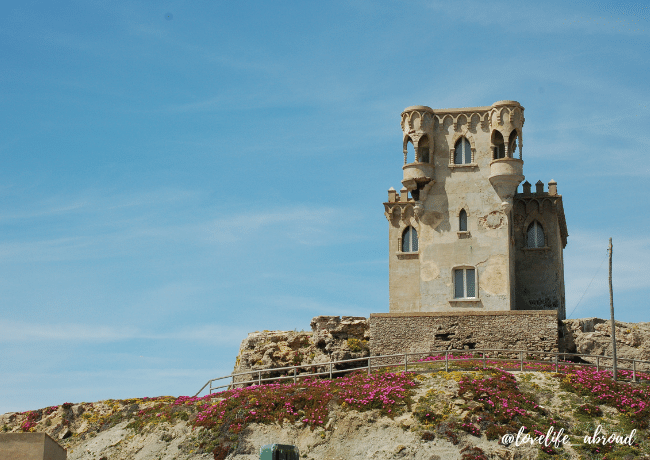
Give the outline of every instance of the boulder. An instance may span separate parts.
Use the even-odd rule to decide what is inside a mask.
[[[559,342],[560,350],[565,352],[587,354],[612,356],[611,321],[598,318],[586,318],[582,319],[571,319],[562,321]],[[617,358],[622,359],[618,364],[618,368],[631,368],[633,364],[625,359],[632,359],[650,361],[650,322],[631,323],[616,321]],[[637,363],[637,370],[650,370],[650,364]],[[595,358],[582,358],[588,362],[595,363]]]
[[[367,319],[363,317],[318,316],[311,320],[311,331],[273,331],[251,332],[241,343],[233,373],[245,372],[251,370],[269,370],[297,365],[306,365],[298,373],[308,373],[329,370],[330,367],[321,365],[333,361],[368,357],[369,324]],[[365,365],[364,360],[357,363],[343,363],[335,366],[334,369],[341,370]],[[264,372],[262,378],[293,374],[286,371]],[[251,381],[251,376],[237,376],[235,382]]]

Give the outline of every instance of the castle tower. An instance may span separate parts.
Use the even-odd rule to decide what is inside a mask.
[[[402,187],[399,193],[391,187],[384,207],[389,226],[389,270],[390,312],[497,311],[536,308],[557,308],[564,302],[563,267],[561,263],[561,249],[554,247],[547,253],[518,247],[527,243],[528,228],[522,230],[532,211],[552,213],[533,221],[532,239],[544,224],[549,232],[552,228],[566,245],[566,227],[559,194],[550,195],[546,201],[517,194],[517,187],[523,181],[522,132],[524,121],[524,108],[516,101],[499,101],[487,107],[435,110],[425,106],[410,106],[401,113],[402,142],[404,158]],[[530,258],[554,259],[552,272],[563,282],[548,289],[561,294],[561,303],[556,295],[551,301],[529,301],[531,290],[527,285],[534,276],[535,266],[527,263]],[[530,268],[525,275],[517,276],[517,263]],[[533,289],[538,297],[545,291],[542,285]],[[409,158],[409,143],[414,151]]]

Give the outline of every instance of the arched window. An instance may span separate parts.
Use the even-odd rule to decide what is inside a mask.
[[[543,228],[537,221],[533,221],[529,226],[527,232],[527,248],[541,248],[545,246],[545,240]]]
[[[511,158],[515,158],[515,154],[517,149],[518,135],[517,131],[513,130],[510,135],[509,144],[509,155]]]
[[[466,212],[463,208],[460,212],[459,217],[459,231],[467,231],[467,214]]]
[[[427,136],[424,136],[419,140],[418,145],[418,150],[417,161],[424,163],[429,163],[429,145]]]
[[[500,132],[495,130],[492,136],[492,143],[494,147],[494,154],[493,159],[505,158],[505,145],[503,136]]]
[[[406,146],[407,150],[407,153],[405,157],[405,164],[410,163],[412,158],[415,163],[417,160],[414,149],[414,146],[411,140],[409,139]]]
[[[476,298],[476,274],[474,268],[461,268],[454,270],[454,298],[460,299],[465,298]]]
[[[404,231],[402,235],[402,252],[418,252],[418,237],[416,229],[409,225]]]
[[[454,164],[471,164],[471,146],[469,142],[464,136],[457,141],[455,145]]]

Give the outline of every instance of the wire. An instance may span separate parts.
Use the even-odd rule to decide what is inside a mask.
[[[607,250],[606,255],[606,256],[601,263],[589,284],[588,285],[583,294],[574,308],[571,313],[567,318],[568,319],[569,319],[579,305],[582,300],[584,297],[587,291],[593,282],[596,276],[602,267],[603,263],[607,260],[607,256],[609,255],[609,250]]]

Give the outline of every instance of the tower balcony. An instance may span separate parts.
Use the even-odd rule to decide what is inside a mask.
[[[504,200],[513,196],[519,184],[524,180],[523,169],[523,160],[512,158],[503,158],[494,160],[490,164],[490,173],[489,180],[501,198]]]
[[[421,189],[425,185],[433,180],[434,169],[434,165],[430,163],[418,162],[403,165],[403,177],[402,184],[410,191],[417,190],[419,184]]]

